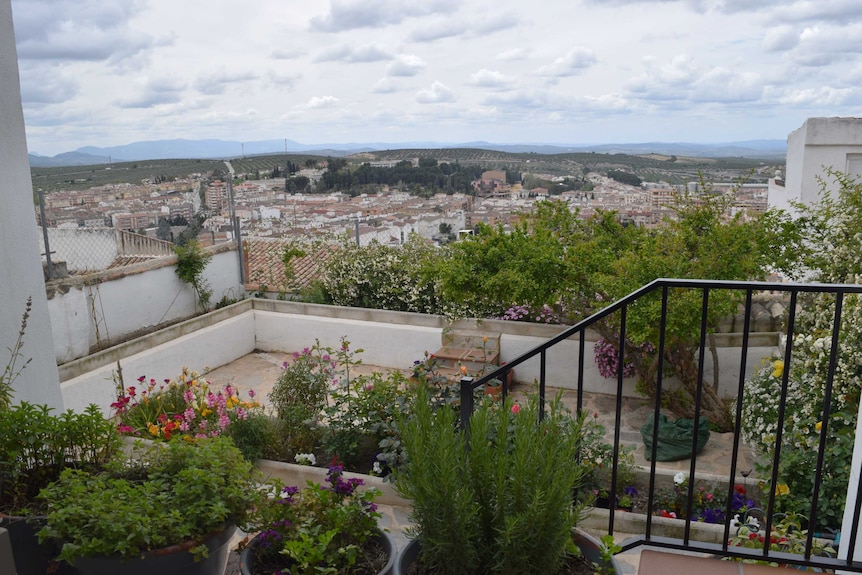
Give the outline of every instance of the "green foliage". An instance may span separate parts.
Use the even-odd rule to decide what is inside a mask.
[[[295,354],[292,363],[285,362],[282,366],[283,370],[268,397],[276,411],[278,432],[287,454],[312,452],[317,445],[321,434],[320,426],[322,413],[326,403],[329,386],[336,376],[335,371],[337,364],[317,339],[315,345]]]
[[[65,469],[99,470],[119,447],[119,439],[114,423],[106,419],[95,405],[88,406],[83,412],[75,413],[70,410],[58,415],[52,414],[50,408],[22,402],[5,410],[0,410],[0,512],[8,514],[34,514],[42,510],[40,503],[35,499],[39,491],[58,478]]]
[[[441,296],[483,317],[501,315],[504,310],[517,303],[538,308],[547,303],[555,303],[564,290],[568,274],[565,249],[552,229],[545,227],[531,227],[528,222],[520,222],[509,233],[500,226],[494,228],[479,223],[477,233],[451,245],[449,255],[438,268]],[[557,206],[539,208],[544,213],[555,210]]]
[[[779,482],[786,485],[788,492],[777,500],[780,510],[809,514],[817,455],[824,425],[826,430],[823,474],[816,519],[817,525],[838,527],[842,520],[862,382],[862,301],[856,294],[844,297],[837,360],[833,383],[831,411],[828,420],[824,416],[824,401],[832,342],[832,326],[835,309],[835,297],[828,294],[809,294],[802,297],[796,322],[784,418],[778,422],[778,402],[784,365],[779,359],[760,369],[746,382],[742,418],[744,436],[755,451],[771,459],[774,452],[778,426],[783,425]],[[799,256],[803,265],[797,274],[806,273],[808,280],[826,283],[862,283],[862,253],[859,249],[859,239],[862,235],[862,183],[837,172],[829,171],[838,191],[829,193],[824,180],[818,203],[795,206],[800,216],[793,227],[788,227],[787,260]],[[761,476],[770,476],[771,469],[761,469]]]
[[[397,441],[395,430],[395,422],[404,405],[402,387],[406,386],[406,378],[398,372],[393,372],[387,377],[379,373],[360,376],[352,380],[341,380],[331,394],[331,400],[326,409],[327,425],[323,440],[323,448],[331,455],[351,468],[355,468],[363,463],[358,459],[365,454],[369,445],[374,447],[372,463],[377,460],[377,448],[390,446],[390,441]]]
[[[109,555],[133,558],[145,552],[189,540],[197,540],[223,527],[228,522],[243,523],[250,508],[259,501],[258,474],[226,437],[217,437],[194,442],[174,441],[164,444],[136,444],[129,459],[123,454],[113,459],[107,471],[95,474],[73,469],[65,470],[57,481],[43,490],[39,497],[48,508],[47,525],[38,533],[41,541],[52,539],[62,543],[60,558],[71,563],[82,556]]]
[[[619,170],[608,170],[607,176],[619,182],[633,186],[640,186],[642,182],[641,178],[631,173]]]
[[[377,532],[377,520],[380,516],[373,501],[381,493],[374,488],[358,489],[364,484],[361,479],[345,479],[342,465],[332,465],[327,475],[327,487],[309,481],[306,488],[283,487],[277,481],[269,485],[273,496],[255,509],[250,522],[254,530],[261,531],[255,552],[255,565],[260,566],[259,572],[287,572],[299,575],[335,574],[352,572],[352,568],[366,567],[368,573],[377,573],[384,565],[374,565],[375,557],[366,556],[364,545]]]
[[[423,548],[422,561],[441,574],[501,573],[554,573],[574,548],[571,533],[581,510],[573,504],[572,495],[582,480],[586,470],[577,457],[583,434],[583,420],[574,420],[564,410],[558,398],[549,404],[545,421],[538,423],[538,400],[534,395],[525,406],[487,402],[481,404],[471,419],[470,437],[455,429],[456,415],[452,409],[432,409],[424,386],[419,386],[414,405],[414,417],[403,422],[403,439],[409,459],[395,481],[398,492],[412,500],[413,535],[421,538]]]
[[[3,371],[0,375],[0,412],[9,409],[11,405],[14,391],[13,385],[15,381],[30,362],[32,358],[25,359],[22,364],[17,363],[22,360],[21,354],[24,343],[24,338],[30,313],[32,308],[32,297],[28,297],[22,317],[20,326],[15,344],[7,349],[10,355],[9,359],[4,367]]]
[[[192,286],[195,292],[197,303],[201,312],[208,311],[210,299],[212,295],[212,289],[203,274],[212,257],[211,253],[203,248],[195,239],[183,245],[178,245],[174,249],[178,259],[175,271],[180,280]]]
[[[411,234],[405,243],[398,247],[386,246],[375,241],[366,247],[358,247],[345,236],[334,255],[324,263],[324,287],[330,300],[336,305],[428,313],[446,313],[445,304],[440,300],[436,286],[440,254],[436,248],[415,234]]]

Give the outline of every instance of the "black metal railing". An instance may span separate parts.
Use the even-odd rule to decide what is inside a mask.
[[[818,556],[812,553],[818,508],[818,497],[823,477],[828,423],[832,407],[833,382],[837,367],[843,304],[845,295],[862,293],[862,285],[783,283],[658,279],[561,332],[556,336],[482,377],[461,379],[461,428],[467,428],[474,405],[473,390],[493,379],[502,381],[504,399],[508,393],[508,372],[519,365],[539,356],[538,392],[543,401],[546,396],[546,357],[549,349],[570,338],[579,337],[577,380],[577,410],[580,415],[584,399],[584,361],[587,330],[601,322],[609,322],[613,313],[620,317],[614,333],[619,333],[616,382],[615,425],[613,436],[613,460],[610,493],[617,493],[625,355],[627,310],[646,297],[661,294],[661,310],[657,351],[656,389],[653,419],[653,437],[649,473],[648,499],[644,533],[628,540],[622,546],[624,551],[643,545],[663,548],[706,553],[743,560],[760,560],[833,570],[862,572],[862,560],[854,555],[862,506],[862,497],[856,497],[851,532],[840,534],[848,550],[844,558]],[[816,468],[812,470],[814,481],[808,523],[812,528],[808,529],[804,554],[795,555],[771,549],[768,534],[761,549],[731,545],[731,501],[737,476],[741,431],[742,405],[751,330],[752,297],[755,292],[778,292],[789,296],[788,316],[785,323],[781,394],[775,443],[768,485],[777,486],[785,411],[791,367],[797,308],[800,294],[833,294],[834,301],[828,371],[822,408],[823,414]],[[744,300],[744,320],[730,468],[727,477],[727,502],[722,543],[699,541],[692,537],[692,514],[697,466],[697,441],[704,377],[704,356],[709,328],[707,317],[711,291],[729,290],[741,293]],[[669,296],[671,290],[696,290],[701,292],[702,303],[700,319],[696,394],[694,400],[694,425],[684,528],[683,537],[678,538],[653,535],[653,516],[656,488],[656,455],[663,387],[664,361],[667,332]],[[770,487],[764,508],[765,534],[771,533],[776,509],[776,491]],[[615,509],[610,505],[607,532],[614,533]],[[851,477],[859,477],[858,493],[862,494],[862,472],[854,473]]]

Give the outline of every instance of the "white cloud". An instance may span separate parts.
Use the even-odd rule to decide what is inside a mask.
[[[497,55],[497,59],[502,60],[521,60],[527,57],[528,53],[525,49],[519,47],[506,50]]]
[[[373,93],[383,94],[392,93],[398,91],[397,87],[394,84],[390,79],[386,78],[381,78],[376,82],[372,88]]]
[[[299,58],[307,54],[306,50],[299,48],[289,48],[287,49],[277,49],[272,51],[270,55],[271,58],[279,60],[291,60]]]
[[[389,64],[387,68],[387,74],[390,76],[400,76],[404,77],[415,76],[425,69],[426,64],[422,59],[415,55],[411,54],[407,54],[398,56],[395,61]]]
[[[471,83],[477,86],[495,88],[502,88],[511,87],[515,80],[514,78],[507,76],[497,71],[485,69],[484,68],[471,75]]]
[[[416,101],[423,104],[442,103],[455,102],[455,95],[449,88],[439,81],[435,81],[429,89],[422,90],[416,94]]]
[[[335,106],[339,101],[339,99],[335,97],[326,95],[328,96],[317,97],[317,96],[311,98],[307,103],[307,107],[312,109],[325,108],[330,108]]]
[[[332,0],[330,4],[330,11],[324,15],[313,17],[308,24],[312,30],[322,32],[337,32],[365,28],[382,28],[400,23],[409,18],[418,17],[436,14],[450,15],[458,9],[460,2],[456,0],[425,0],[421,2],[405,4],[399,0]]]
[[[314,60],[318,62],[334,62],[357,63],[364,63],[391,60],[392,56],[384,48],[376,44],[367,44],[359,46],[341,45],[329,48],[321,52]]]
[[[551,64],[540,67],[538,71],[538,75],[553,77],[564,77],[576,75],[581,73],[586,69],[597,63],[597,58],[591,49],[579,46],[572,49],[563,56],[558,58]]]
[[[799,33],[789,26],[779,26],[767,30],[762,43],[764,49],[768,52],[785,51],[794,48],[799,42]]]

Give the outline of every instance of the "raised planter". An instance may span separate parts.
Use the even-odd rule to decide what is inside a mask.
[[[241,575],[257,575],[255,568],[255,553],[259,544],[259,534],[244,548],[240,555],[240,565]],[[393,542],[387,533],[379,530],[374,538],[382,546],[388,557],[388,561],[382,570],[378,572],[378,575],[390,575],[393,571],[396,556]]]
[[[278,478],[286,485],[305,486],[310,481],[320,484],[325,484],[328,469],[320,467],[309,466],[271,460],[261,459],[256,462],[256,466],[263,474],[265,478]],[[410,502],[398,495],[392,483],[385,481],[379,477],[345,471],[344,478],[359,478],[363,480],[365,487],[376,487],[382,494],[375,499],[375,503],[403,507],[410,507]]]

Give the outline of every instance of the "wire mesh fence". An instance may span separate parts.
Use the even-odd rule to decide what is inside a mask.
[[[56,279],[68,275],[94,272],[173,254],[173,243],[127,231],[105,226],[84,226],[82,222],[66,222],[57,227],[45,226],[41,223],[48,223],[45,213],[43,197],[40,193],[40,217],[37,222],[39,226],[39,241],[46,280]]]

